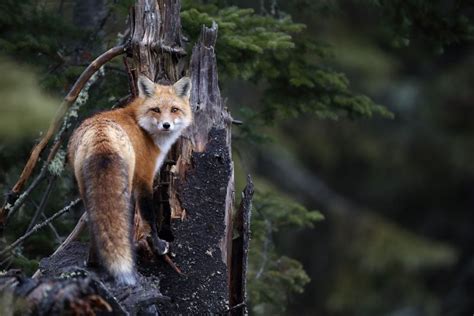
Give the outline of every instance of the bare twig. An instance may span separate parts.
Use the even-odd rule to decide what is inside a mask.
[[[69,110],[71,112],[64,115],[63,121],[61,127],[57,133],[54,138],[54,144],[51,149],[47,159],[44,163],[39,175],[36,178],[27,190],[14,202],[13,206],[9,205],[11,199],[7,200],[7,204],[6,208],[8,212],[7,215],[7,220],[19,209],[26,199],[34,189],[46,176],[46,171],[49,166],[50,162],[55,158],[58,151],[63,141],[63,138],[67,129],[70,124],[71,119],[78,116],[71,114],[75,111],[78,110],[80,106],[86,102],[87,98],[87,93],[91,86],[98,78],[96,72],[85,84],[79,95],[77,100],[73,104]],[[2,222],[0,217],[0,232],[5,227],[5,222],[1,226]]]
[[[55,237],[56,240],[59,245],[62,241],[62,239],[57,230],[52,223],[49,223],[48,226],[52,232]],[[42,215],[43,220],[47,220],[47,218],[45,214],[43,212]]]
[[[7,203],[10,201],[7,201],[5,208],[7,212],[6,215],[8,216],[7,219],[12,215],[13,215],[26,200],[31,193],[42,181],[47,175],[46,171],[49,164],[55,156],[60,146],[58,141],[51,149],[49,154],[40,171],[40,172],[30,185],[21,196],[17,197],[13,205]],[[2,225],[5,221],[2,222],[2,213],[0,210],[0,231],[3,229]]]
[[[164,254],[163,257],[164,261],[170,265],[174,271],[180,275],[185,276],[185,275],[176,265],[169,256],[168,254]]]
[[[131,102],[132,101],[132,97],[130,94],[125,96],[119,99],[113,104],[111,108],[113,109],[117,108],[121,108],[125,106]]]
[[[58,130],[65,114],[77,98],[81,91],[93,74],[97,72],[101,66],[115,57],[122,54],[126,51],[127,47],[126,45],[120,45],[110,49],[98,57],[88,66],[77,80],[69,92],[60,106],[55,118],[51,124],[43,138],[40,141],[33,149],[27,162],[17,182],[12,189],[9,195],[13,197],[7,201],[0,210],[0,228],[5,225],[7,216],[9,213],[13,204],[17,205],[16,201],[20,192],[30,177],[37,163],[39,157],[47,145],[51,138]],[[60,135],[55,139],[61,139]]]
[[[136,79],[134,75],[134,69],[131,68],[128,62],[128,57],[124,55],[123,60],[126,71],[128,75],[130,91],[131,97],[134,98],[138,96],[137,88],[136,83]]]
[[[35,225],[32,229],[19,238],[0,252],[0,257],[1,257],[7,253],[14,249],[20,245],[32,235],[42,228],[46,226],[54,220],[63,214],[67,212],[73,207],[77,204],[79,203],[80,199],[78,198],[71,202],[66,206],[62,209],[55,213],[46,220],[40,223]]]
[[[232,311],[236,311],[235,310],[240,308],[245,307],[247,306],[246,302],[242,302],[229,308],[217,314],[226,314]]]
[[[57,229],[56,228],[52,223],[49,223],[48,226],[53,234],[55,239],[58,244],[58,245],[62,243],[63,240],[59,234]],[[44,220],[46,220],[48,219],[44,213],[43,211],[41,214],[41,218]],[[34,207],[38,208],[38,206],[39,204],[34,201],[31,201]],[[1,263],[0,265],[1,267]]]
[[[231,123],[235,125],[242,125],[243,123],[243,121],[234,119],[232,119]]]
[[[84,212],[73,230],[70,234],[61,244],[55,251],[51,256],[53,256],[59,253],[60,252],[68,245],[73,241],[76,240],[85,227],[88,221],[87,213],[85,212]],[[33,274],[32,278],[37,278],[41,275],[41,271],[39,269]]]
[[[54,255],[60,252],[71,242],[77,239],[79,235],[84,229],[88,221],[87,213],[85,212],[84,212],[73,230],[70,234],[64,241],[55,251],[53,254]]]
[[[57,244],[61,244],[62,240],[62,239],[57,230],[52,223],[49,223],[48,226],[55,237]],[[35,208],[39,208],[39,204],[32,200],[31,202]],[[48,219],[47,218],[47,216],[43,213],[45,212],[41,212],[41,218],[44,220]]]
[[[53,187],[53,185],[55,181],[55,176],[50,176],[49,179],[48,185],[43,195],[39,205],[37,207],[35,212],[26,231],[27,232],[31,230],[38,220],[43,212],[45,206]]]

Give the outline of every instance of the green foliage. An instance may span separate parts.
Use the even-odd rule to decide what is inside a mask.
[[[62,45],[62,41],[69,37],[72,29],[61,17],[49,14],[43,9],[38,7],[30,0],[20,2],[11,0],[4,0],[0,5],[0,47],[3,52],[9,54],[15,54],[17,58],[28,59],[35,55],[38,59],[43,60],[55,55]]]
[[[261,106],[250,119],[259,123],[252,126],[271,123],[276,120],[311,113],[320,118],[329,118],[336,119],[342,116],[357,117],[369,117],[376,114],[391,118],[391,113],[381,106],[374,103],[369,97],[351,92],[349,81],[345,75],[330,68],[328,64],[331,53],[328,47],[316,41],[304,31],[306,25],[293,22],[290,16],[283,13],[278,17],[257,14],[251,9],[243,9],[235,7],[220,8],[216,5],[197,5],[188,1],[183,5],[182,20],[184,30],[195,41],[203,24],[209,26],[215,20],[220,28],[216,47],[219,70],[225,79],[236,79],[249,80],[262,86],[264,90]],[[244,129],[243,135],[256,134]]]
[[[288,300],[292,294],[303,292],[305,286],[310,280],[303,268],[301,263],[280,253],[273,242],[274,236],[284,230],[295,229],[312,228],[314,223],[323,219],[323,215],[316,211],[309,211],[303,206],[264,183],[259,181],[257,187],[254,198],[251,226],[252,233],[249,257],[249,270],[248,274],[249,286],[249,295],[252,311],[256,314],[262,315],[279,314],[285,311]]]
[[[30,259],[19,253],[13,255],[11,264],[13,265],[11,266],[21,267],[23,272],[28,275],[31,275],[38,269],[39,261],[38,261],[34,259]],[[37,244],[37,246],[41,246],[39,245]]]
[[[312,228],[314,223],[324,219],[324,217],[319,211],[310,211],[305,207],[291,198],[277,191],[268,184],[262,182],[258,182],[258,187],[256,190],[256,196],[254,200],[255,218],[258,219],[265,219],[271,222],[272,226],[272,231],[276,232],[281,229],[292,227],[307,228]],[[254,234],[254,237],[258,238],[262,236]]]
[[[350,250],[342,254],[334,268],[337,272],[336,277],[331,287],[327,303],[328,310],[336,314],[373,315],[385,314],[401,306],[416,306],[428,315],[439,314],[440,308],[429,288],[424,286],[421,280],[424,274],[445,269],[455,264],[458,258],[458,253],[452,246],[429,240],[407,231],[388,221],[369,212],[358,215],[357,222],[351,221],[341,216],[336,219],[339,229],[344,231],[339,240],[339,247]],[[387,298],[383,304],[379,303],[381,295]]]
[[[63,94],[63,89],[68,82],[66,74],[61,71],[66,69],[69,62],[68,58],[74,51],[78,42],[82,42],[89,38],[89,33],[75,28],[68,20],[52,12],[45,6],[40,5],[37,1],[28,0],[24,1],[5,0],[0,3],[0,53],[13,58],[17,61],[37,68],[37,70],[49,74],[41,78],[42,87],[54,93]],[[79,75],[75,74],[73,80]]]
[[[258,74],[269,54],[293,49],[295,46],[291,34],[301,32],[304,28],[304,24],[294,23],[289,16],[278,20],[270,16],[262,16],[254,13],[253,9],[243,9],[236,7],[227,7],[221,9],[214,5],[201,6],[192,4],[188,1],[183,5],[182,20],[184,30],[190,35],[194,42],[197,38],[203,25],[211,26],[212,21],[218,22],[219,34],[216,47],[219,69],[225,77],[238,78],[246,80],[264,77],[265,73]]]
[[[407,231],[402,230],[397,226],[378,217],[374,216],[366,216],[359,225],[360,237],[354,246],[355,255],[360,258],[360,262],[361,268],[372,273],[386,272],[386,270],[400,271],[401,270],[407,273],[411,273],[430,270],[451,265],[455,263],[457,259],[456,251],[450,246],[428,240]]]
[[[39,87],[36,76],[29,70],[24,67],[20,67],[15,63],[4,58],[0,58],[0,71],[3,75],[0,78],[0,97],[2,101],[0,104],[0,139],[3,141],[16,141],[20,138],[30,137],[39,135],[39,131],[45,128],[52,118],[57,108],[59,102],[46,94]]]
[[[393,38],[392,42],[395,46],[400,47],[408,46],[415,39],[422,38],[439,53],[442,53],[447,46],[473,40],[474,38],[474,25],[469,17],[469,13],[472,5],[467,1],[460,0],[448,1],[394,0],[365,0],[378,7],[389,22],[390,28],[387,30],[392,34]]]
[[[17,179],[33,145],[33,138],[40,135],[40,130],[44,131],[54,116],[61,101],[50,95],[64,96],[66,88],[82,73],[84,67],[70,67],[74,62],[75,48],[89,38],[88,32],[77,30],[66,17],[60,16],[48,6],[32,0],[20,1],[5,0],[0,3],[0,69],[3,75],[0,81],[0,95],[3,101],[0,105],[0,138],[2,143],[0,147],[0,191],[8,192]],[[52,253],[58,242],[51,230],[45,229],[30,239],[7,260],[9,268],[20,268],[29,273],[33,273],[37,267],[39,259]],[[46,187],[43,182],[32,194],[28,200],[8,222],[8,228],[0,240],[0,248],[12,242],[26,231]],[[63,205],[76,193],[72,191],[72,182],[69,175],[63,173],[61,178],[57,180],[44,211],[46,216]],[[54,223],[55,229],[62,235],[68,234],[76,221],[72,218],[65,218]],[[48,170],[54,174],[59,174],[64,168],[65,151],[61,151]],[[42,165],[44,157],[40,157],[38,165]]]
[[[357,118],[362,117],[370,117],[375,114],[387,117],[392,117],[391,113],[382,106],[375,104],[369,97],[353,93],[350,88],[348,78],[342,73],[333,70],[321,63],[328,54],[327,50],[308,38],[297,42],[296,50],[290,54],[277,55],[268,60],[269,64],[289,65],[285,67],[280,67],[273,77],[267,78],[269,87],[265,92],[265,97],[263,101],[265,106],[262,112],[264,120],[268,122],[276,118],[297,117],[306,113],[312,113],[321,118],[337,119],[341,117]],[[311,60],[307,56],[312,56]]]

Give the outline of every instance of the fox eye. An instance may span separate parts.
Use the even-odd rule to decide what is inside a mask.
[[[179,111],[179,109],[175,107],[174,106],[171,110],[171,113],[175,113]]]
[[[160,109],[157,107],[156,108],[152,108],[151,111],[158,113],[161,113]]]

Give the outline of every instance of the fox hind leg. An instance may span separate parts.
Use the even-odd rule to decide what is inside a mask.
[[[169,252],[169,244],[167,241],[163,240],[158,237],[157,224],[157,216],[153,201],[153,194],[151,189],[147,188],[141,187],[140,191],[136,193],[141,217],[147,222],[150,227],[151,231],[151,243],[153,247],[153,251],[158,255],[163,255]]]

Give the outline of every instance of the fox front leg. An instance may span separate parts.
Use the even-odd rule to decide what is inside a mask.
[[[157,218],[156,213],[154,208],[153,197],[151,190],[144,190],[139,194],[138,201],[138,205],[140,210],[140,214],[143,220],[150,226],[151,232],[151,241],[154,252],[158,255],[163,255],[169,252],[169,244],[167,241],[163,240],[158,237],[157,224]]]

